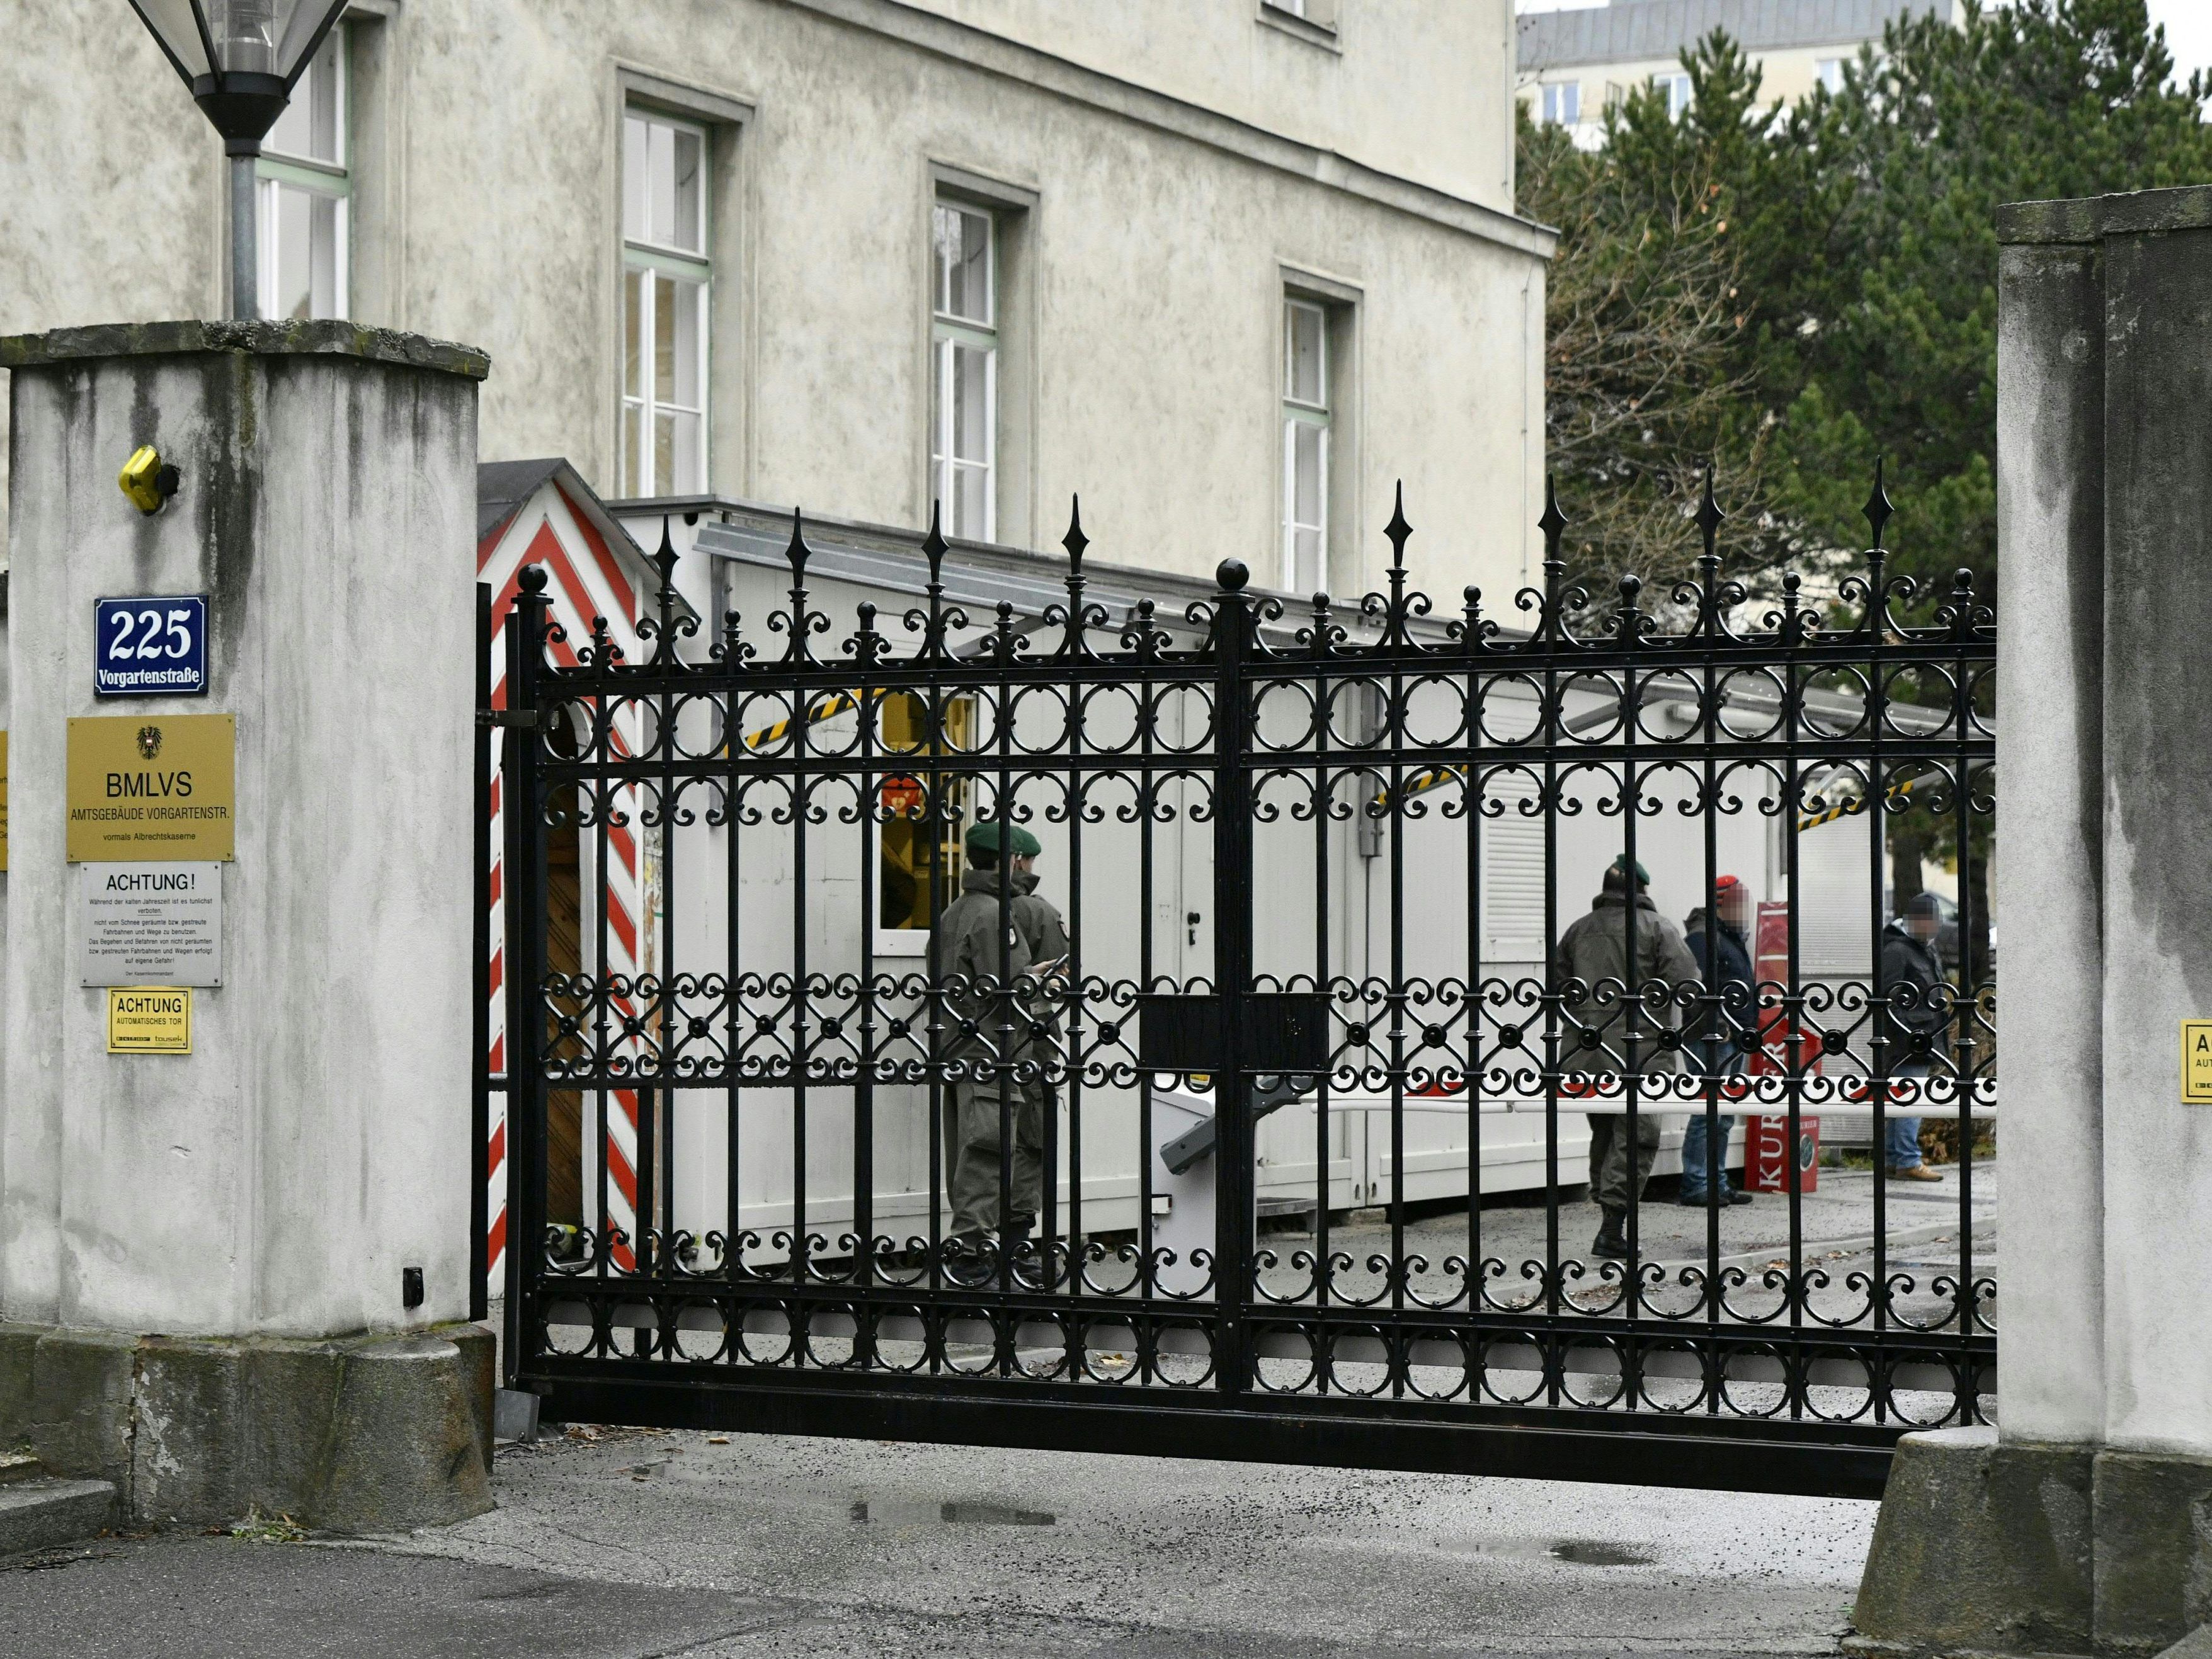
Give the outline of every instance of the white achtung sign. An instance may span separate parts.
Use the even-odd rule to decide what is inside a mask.
[[[149,986],[216,987],[222,982],[222,866],[216,862],[97,862],[81,865],[78,944],[81,984],[88,987]]]

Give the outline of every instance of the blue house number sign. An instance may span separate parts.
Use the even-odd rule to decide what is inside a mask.
[[[174,597],[114,598],[96,599],[95,694],[103,696],[204,695],[206,690],[206,596],[192,595]]]

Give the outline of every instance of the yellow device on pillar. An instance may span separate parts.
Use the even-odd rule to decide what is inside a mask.
[[[118,484],[128,499],[144,514],[155,514],[178,488],[180,477],[176,467],[162,463],[156,449],[149,444],[135,449],[118,473]]]

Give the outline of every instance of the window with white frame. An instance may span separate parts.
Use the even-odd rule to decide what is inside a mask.
[[[997,319],[997,226],[990,210],[963,201],[939,198],[932,215],[933,269],[930,443],[931,493],[941,508],[945,534],[988,541],[995,534],[994,468],[1000,340]]]
[[[290,101],[266,137],[257,166],[258,296],[262,316],[273,320],[346,318],[349,297],[348,247],[349,195],[345,31],[343,27],[331,29],[295,85]]]
[[[634,496],[700,493],[707,489],[708,309],[711,283],[708,215],[708,133],[706,127],[631,107],[623,120],[622,211],[623,301],[619,460],[620,493]]]
[[[1579,82],[1546,83],[1540,89],[1540,119],[1546,125],[1572,125],[1580,120],[1580,89]]]
[[[1285,361],[1282,415],[1283,441],[1283,534],[1281,586],[1287,591],[1302,595],[1327,590],[1328,580],[1329,453],[1331,418],[1328,378],[1328,316],[1324,306],[1308,301],[1286,297],[1284,308]]]
[[[1843,91],[1846,60],[1840,58],[1828,58],[1816,61],[1815,77],[1818,84],[1832,94]]]
[[[1687,74],[1667,74],[1653,76],[1652,84],[1665,96],[1668,116],[1674,120],[1680,120],[1690,108],[1692,98],[1692,83]]]

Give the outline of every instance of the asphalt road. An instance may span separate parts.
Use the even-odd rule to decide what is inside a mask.
[[[108,1540],[0,1564],[0,1653],[138,1659],[255,1655],[410,1659],[416,1655],[842,1659],[842,1656],[1115,1656],[1119,1659],[1437,1659],[1455,1656],[1831,1654],[1845,1626],[1875,1506],[1854,1501],[824,1440],[613,1430],[501,1450],[495,1512],[452,1528],[380,1540],[276,1542],[192,1534]],[[1942,1317],[1936,1279],[1958,1275],[1967,1238],[1951,1182],[1885,1191],[1886,1269],[1913,1279],[1897,1304],[1919,1318]],[[1873,1179],[1826,1170],[1795,1218],[1807,1261],[1829,1271],[1824,1308],[1873,1266]],[[1789,1253],[1790,1204],[1771,1194],[1719,1215],[1718,1253],[1751,1274]],[[1647,1257],[1677,1266],[1705,1259],[1707,1214],[1655,1197],[1640,1217]],[[1547,1253],[1543,1207],[1505,1204],[1480,1212],[1480,1253],[1509,1266]],[[1473,1243],[1464,1213],[1413,1220],[1405,1246],[1432,1264],[1414,1279],[1425,1295],[1446,1288],[1444,1262]],[[1970,1248],[1976,1278],[1996,1274],[1994,1162],[1977,1170]],[[1370,1214],[1334,1229],[1330,1246],[1352,1256],[1340,1285],[1360,1288],[1389,1231]],[[1579,1255],[1596,1215],[1579,1203],[1561,1211],[1563,1255]],[[1270,1232],[1283,1262],[1310,1238]]]
[[[0,1565],[0,1652],[120,1659],[250,1655],[413,1659],[413,1656],[689,1656],[761,1659],[772,1656],[1115,1655],[1116,1659],[1433,1659],[1458,1655],[1767,1655],[1830,1653],[1844,1626],[1876,1507],[1865,1502],[780,1437],[619,1431],[501,1452],[495,1511],[454,1528],[353,1546],[190,1536],[116,1540]]]

